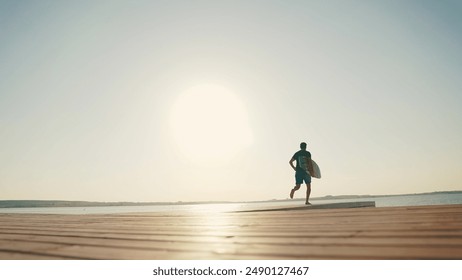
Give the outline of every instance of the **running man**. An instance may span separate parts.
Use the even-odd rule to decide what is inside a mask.
[[[290,166],[295,170],[295,180],[296,184],[294,188],[290,191],[290,198],[293,199],[295,191],[299,190],[302,183],[305,182],[307,187],[306,196],[306,200],[305,205],[311,205],[309,199],[311,191],[311,178],[309,170],[313,170],[311,159],[311,153],[306,150],[307,145],[304,141],[300,145],[300,150],[295,153],[289,162]],[[292,163],[296,160],[296,166]]]

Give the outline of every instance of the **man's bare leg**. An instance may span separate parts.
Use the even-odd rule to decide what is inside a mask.
[[[297,184],[291,191],[290,193],[290,197],[292,200],[295,192],[296,191],[299,189],[300,189],[301,184]]]
[[[308,183],[305,185],[307,186],[306,197],[306,203],[304,204],[308,205],[312,205],[311,204],[309,201],[310,196],[311,192],[311,185],[312,184]]]

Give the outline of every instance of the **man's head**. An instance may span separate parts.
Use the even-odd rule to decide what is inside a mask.
[[[303,141],[300,145],[300,147],[302,150],[306,150],[307,144],[304,142]]]

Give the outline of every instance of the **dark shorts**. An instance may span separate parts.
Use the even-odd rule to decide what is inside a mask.
[[[303,184],[304,181],[306,184],[310,184],[311,182],[311,177],[307,172],[303,171],[297,171],[295,174],[295,180],[297,185],[299,184]]]

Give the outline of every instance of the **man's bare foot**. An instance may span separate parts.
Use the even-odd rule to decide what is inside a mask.
[[[307,205],[313,205],[309,202],[304,203]]]
[[[290,198],[293,199],[294,194],[295,190],[296,189],[292,189],[290,193]]]

